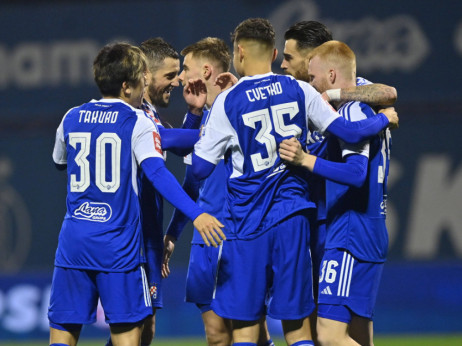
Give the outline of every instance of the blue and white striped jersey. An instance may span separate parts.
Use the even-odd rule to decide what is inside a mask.
[[[327,214],[326,210],[325,191],[325,179],[315,174],[311,174],[309,177],[310,181],[310,189],[312,200],[316,203],[317,207],[317,221],[326,220]],[[308,137],[308,142],[306,148],[311,154],[321,158],[327,158],[327,139],[317,131],[310,131]],[[356,77],[356,86],[369,85],[373,83],[362,77]]]
[[[137,267],[144,259],[140,222],[140,207],[138,195],[137,175],[140,163],[146,158],[155,157],[163,158],[157,126],[146,115],[143,111],[134,108],[119,99],[102,99],[92,101],[69,110],[64,117],[57,131],[53,155],[54,163],[67,165],[68,183],[67,210],[60,233],[55,265],[61,267],[110,271],[125,271]]]
[[[328,160],[338,162],[343,162],[345,157],[352,154],[368,156],[368,170],[366,180],[362,187],[358,188],[337,183],[326,179],[327,217],[327,229],[328,229],[325,249],[338,248],[348,249],[357,259],[373,262],[385,262],[388,246],[388,235],[385,222],[386,214],[387,180],[389,168],[391,139],[390,132],[388,128],[369,140],[355,145],[347,144],[332,136],[328,138]],[[357,102],[347,102],[340,107],[339,113],[350,121],[357,121],[374,116],[375,114],[371,107],[363,103]]]
[[[241,78],[238,83],[218,96],[213,105],[203,135],[195,147],[195,154],[205,160],[217,165],[224,154],[226,167],[229,174],[224,212],[225,231],[228,238],[251,239],[258,236],[280,221],[300,210],[314,207],[314,203],[309,200],[306,176],[303,172],[295,167],[288,169],[279,157],[278,145],[282,140],[295,136],[306,145],[309,121],[322,132],[339,116],[313,87],[304,82],[296,80],[292,77],[267,73],[267,74]]]

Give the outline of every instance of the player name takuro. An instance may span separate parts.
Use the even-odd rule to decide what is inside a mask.
[[[113,112],[107,111],[90,111],[80,110],[79,113],[80,114],[79,118],[79,122],[90,123],[115,123],[117,120],[118,115],[118,111]]]

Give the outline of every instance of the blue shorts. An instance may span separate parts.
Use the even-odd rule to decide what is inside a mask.
[[[325,242],[326,238],[326,220],[317,220],[316,224],[316,228],[311,228],[310,237],[310,247],[312,260],[313,272],[313,290],[315,299],[317,300],[320,269],[321,264],[324,253]]]
[[[161,243],[156,247],[150,247],[146,246],[145,249],[146,264],[145,265],[152,302],[152,307],[157,309],[163,307],[162,284],[162,276],[161,272],[162,264],[163,248],[163,244]]]
[[[188,271],[186,281],[186,301],[189,302],[196,303],[202,312],[211,310],[210,305],[212,301],[216,278],[217,265],[219,253],[221,247],[216,248],[212,246],[208,247],[203,244],[191,244],[190,257]]]
[[[329,249],[325,251],[323,260],[319,285],[318,308],[318,316],[347,323],[351,321],[352,313],[365,318],[372,319],[379,285],[381,278],[384,263],[377,263],[361,261],[352,256],[348,251],[341,249]]]
[[[315,308],[312,290],[312,284],[311,261],[309,247],[309,220],[307,211],[302,211],[284,220],[265,233],[252,240],[228,240],[224,242],[219,264],[215,298],[212,303],[212,307],[215,313],[222,317],[231,319],[253,321],[257,320],[265,314],[275,319],[290,320],[300,319],[310,315]]]
[[[56,324],[90,324],[96,322],[96,312],[99,297],[105,313],[107,323],[111,324],[120,323],[136,323],[143,320],[152,313],[151,302],[145,273],[143,267],[139,267],[128,272],[105,272],[55,267],[53,277],[48,315],[50,322]]]

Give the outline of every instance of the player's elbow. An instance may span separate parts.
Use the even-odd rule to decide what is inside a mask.
[[[350,185],[356,188],[361,188],[364,184],[366,180],[366,173],[359,175],[354,175],[354,178],[350,180]]]
[[[397,92],[396,88],[389,86],[387,89],[387,94],[388,98],[387,99],[387,103],[383,105],[385,106],[390,106],[394,104],[397,100]]]
[[[354,187],[359,188],[363,186],[366,180],[368,171],[368,157],[361,155],[352,155],[347,158],[347,163],[349,166],[349,171],[351,174],[349,175],[350,179],[349,184]]]

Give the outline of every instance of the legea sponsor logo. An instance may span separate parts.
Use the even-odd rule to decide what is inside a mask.
[[[73,217],[80,219],[91,221],[100,222],[105,222],[109,220],[112,215],[112,211],[111,207],[107,203],[91,202],[85,202],[73,212]]]

